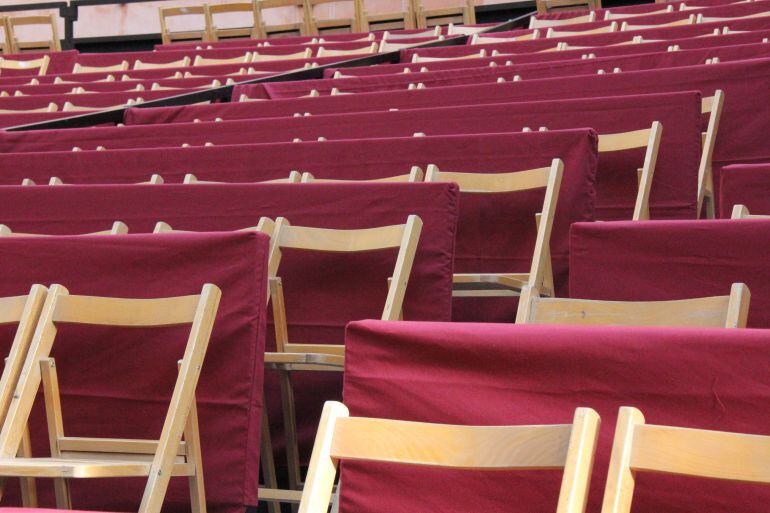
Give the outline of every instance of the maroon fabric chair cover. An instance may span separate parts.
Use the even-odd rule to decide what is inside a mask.
[[[754,59],[743,61],[602,75],[572,77],[569,81],[559,78],[520,81],[512,83],[459,86],[430,89],[282,100],[243,105],[190,106],[164,109],[127,109],[126,123],[149,123],[202,119],[246,117],[273,117],[307,112],[314,114],[411,108],[492,102],[529,101],[561,98],[622,95],[693,90],[699,90],[705,96],[712,96],[717,89],[725,90],[726,98],[713,160],[715,177],[717,185],[720,169],[726,165],[768,161],[770,145],[765,137],[770,133],[770,116],[756,116],[756,106],[770,102],[770,89],[765,86],[770,78],[770,59]]]
[[[493,324],[392,323],[365,321],[350,324],[347,332],[344,400],[352,415],[440,423],[482,425],[571,423],[576,407],[594,407],[602,418],[587,513],[600,512],[617,412],[622,405],[639,407],[650,423],[768,435],[768,416],[763,406],[768,402],[767,360],[770,355],[770,331],[752,330],[537,326]],[[348,461],[342,463],[341,511],[393,512],[553,512],[557,504],[561,475],[560,470],[479,472]],[[633,504],[634,512],[764,511],[770,496],[767,486],[640,473],[637,478]]]
[[[405,137],[420,132],[433,136],[465,133],[518,132],[524,127],[557,129],[590,126],[600,134],[618,133],[648,127],[654,121],[660,121],[664,127],[651,198],[653,216],[659,218],[694,218],[698,165],[700,154],[700,94],[693,92],[639,96],[471,106],[464,106],[384,112],[378,114],[376,123],[371,122],[372,113],[362,113],[199,123],[126,126],[116,130],[99,128],[33,131],[18,133],[0,133],[0,152],[68,151],[75,144],[85,150],[103,146],[109,149],[118,148],[177,147],[183,144],[202,145],[206,142],[217,144],[237,144],[263,142],[287,142],[296,137],[309,142],[321,136],[329,140],[350,138]],[[642,150],[603,155],[599,162],[596,209],[598,219],[631,219],[637,189],[636,174],[628,171],[639,168],[644,159]]]
[[[120,186],[0,187],[0,200],[5,204],[3,222],[18,232],[41,233],[82,233],[106,228],[115,220],[123,220],[132,232],[150,232],[157,221],[164,220],[176,229],[206,231],[239,229],[256,225],[261,216],[284,216],[296,225],[336,228],[361,228],[404,223],[410,214],[418,214],[424,223],[404,304],[404,319],[447,321],[451,318],[451,288],[459,203],[459,194],[455,184],[257,184],[201,185]],[[293,339],[318,343],[342,343],[344,326],[350,319],[380,318],[387,292],[387,279],[392,273],[397,251],[391,250],[348,256],[285,250],[281,265],[290,335]],[[307,448],[312,444],[323,399],[339,398],[340,377],[335,373],[298,373],[295,377],[298,420],[303,446]],[[265,386],[272,419],[280,421],[279,389],[273,373],[267,373]],[[273,328],[268,326],[267,349],[274,350]],[[92,274],[94,270],[85,265],[81,256],[79,271]],[[274,442],[280,447],[282,432],[274,432]],[[256,473],[248,483],[256,485]],[[259,465],[256,456],[248,462]],[[206,261],[208,267],[222,266]],[[248,456],[241,450],[241,459]]]
[[[723,168],[720,179],[720,218],[730,218],[733,206],[739,203],[747,206],[751,214],[770,215],[770,174],[770,164],[736,165]]]
[[[206,234],[48,237],[5,237],[0,240],[0,254],[8,272],[0,287],[0,296],[26,294],[32,284],[63,284],[73,294],[144,298],[197,294],[204,283],[215,283],[223,293],[196,394],[201,438],[207,503],[210,511],[239,513],[255,499],[259,466],[263,368],[266,320],[265,299],[268,237],[254,233],[212,233]],[[184,351],[189,325],[171,328],[131,330],[89,326],[60,325],[52,354],[56,359],[62,397],[66,435],[158,439],[178,372],[176,363]],[[111,511],[137,511],[146,479],[98,480],[70,480],[75,507]],[[29,424],[37,457],[50,456],[45,416],[40,395]],[[189,492],[186,478],[172,478],[163,511],[189,512]],[[54,506],[51,480],[37,480],[42,506]],[[3,505],[18,505],[17,480],[11,480],[9,495],[4,497]],[[3,351],[7,354],[15,327],[4,327]],[[108,227],[112,221],[96,220],[90,226]]]
[[[748,322],[749,327],[764,328],[770,327],[770,267],[767,262],[767,256],[770,251],[770,220],[717,220],[703,221],[655,221],[640,223],[615,222],[590,224],[580,222],[572,227],[570,242],[570,293],[571,297],[608,300],[668,300],[728,294],[732,283],[742,282],[747,284],[751,292],[751,306]]]

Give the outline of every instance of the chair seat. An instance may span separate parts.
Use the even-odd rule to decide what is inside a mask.
[[[0,476],[11,476],[61,478],[94,478],[117,477],[144,477],[150,475],[151,461],[70,459],[42,458],[14,458],[12,459],[0,459]],[[190,475],[190,466],[184,463],[176,463],[174,469],[174,475]]]
[[[506,296],[518,296],[525,285],[527,285],[529,278],[529,273],[458,273],[453,275],[453,296],[458,297],[470,297],[489,296],[493,297]]]

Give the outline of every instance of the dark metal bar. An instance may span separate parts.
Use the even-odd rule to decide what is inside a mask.
[[[67,2],[59,1],[61,2],[44,2],[28,4],[6,5],[0,5],[0,12],[10,12],[23,11],[36,10],[55,9],[59,9],[63,7],[67,7]]]

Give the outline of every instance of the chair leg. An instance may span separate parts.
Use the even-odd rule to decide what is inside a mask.
[[[272,441],[270,432],[266,401],[263,398],[263,407],[261,437],[261,448],[260,457],[264,483],[266,488],[274,489],[278,488],[275,466],[272,450]],[[267,503],[268,513],[281,513],[281,508],[279,503],[269,501]]]
[[[36,508],[38,504],[36,488],[36,483],[34,478],[20,478],[20,486],[22,499],[22,503],[25,508]],[[26,426],[24,432],[19,452],[19,456],[25,458],[31,458],[32,456],[30,435],[28,426]]]
[[[41,373],[44,394],[46,414],[48,426],[51,457],[60,458],[62,454],[57,443],[64,435],[58,380],[54,358],[49,358],[40,361]],[[72,506],[69,482],[67,478],[53,478],[57,509],[71,510]]]
[[[300,466],[298,442],[296,422],[296,414],[294,404],[294,396],[290,371],[284,370],[280,370],[279,375],[285,437],[289,488],[293,490],[300,490],[302,485],[300,471]],[[292,505],[292,511],[296,510],[297,505]]]
[[[189,412],[184,432],[184,436],[187,448],[187,460],[192,462],[194,466],[194,474],[188,478],[190,494],[191,508],[191,513],[207,513],[206,502],[201,451],[200,442],[200,437],[196,402],[194,398]]]

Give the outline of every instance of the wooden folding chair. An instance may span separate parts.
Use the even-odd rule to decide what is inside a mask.
[[[447,25],[451,23],[455,24],[472,25],[476,24],[475,7],[474,0],[465,0],[459,4],[435,8],[426,8],[424,0],[414,0],[415,4],[414,8],[417,26],[419,28],[426,28],[443,25]]]
[[[1,74],[3,69],[18,70],[29,70],[38,69],[37,76],[42,76],[46,74],[50,61],[50,56],[46,55],[40,58],[29,60],[13,60],[0,57],[0,72]]]
[[[563,474],[556,513],[582,513],[585,509],[600,421],[599,415],[591,408],[576,408],[572,424],[515,426],[473,426],[438,424],[349,416],[349,411],[342,403],[329,401],[325,404],[315,441],[306,483],[298,513],[326,513],[331,498],[339,462],[344,460],[371,461],[444,468],[491,471],[512,470],[563,469]]]
[[[648,326],[737,328],[745,328],[749,311],[750,295],[748,287],[741,283],[734,283],[731,288],[730,295],[668,301],[606,301],[582,299],[552,298],[539,297],[538,291],[531,287],[527,287],[522,291],[516,321],[523,324],[570,324],[593,325]]]
[[[361,4],[359,0],[307,0],[307,8],[306,13],[308,17],[306,23],[311,35],[361,32]],[[333,15],[330,17],[319,18],[316,13],[316,7],[323,5],[329,7],[331,3],[336,7],[343,4],[349,4],[352,9],[353,13],[352,17],[337,17]]]
[[[698,175],[697,214],[699,218],[705,203],[706,217],[710,219],[715,218],[715,204],[712,162],[718,129],[724,104],[725,93],[721,90],[716,90],[714,96],[702,99],[702,114],[709,114],[707,129],[702,135],[702,151]]]
[[[751,214],[749,210],[745,205],[738,204],[733,206],[732,214],[730,219],[770,219],[770,215]]]
[[[209,36],[209,41],[217,41],[221,39],[240,38],[246,38],[257,39],[264,36],[260,35],[259,24],[259,19],[257,7],[257,0],[253,0],[250,2],[241,2],[209,5],[208,3],[204,5],[206,24],[206,30]],[[240,13],[239,22],[246,19],[250,14],[252,22],[250,26],[245,26],[225,28],[219,28],[215,22],[214,16],[224,14],[231,14],[233,13]]]
[[[368,32],[376,30],[407,30],[414,29],[416,25],[415,15],[412,0],[402,0],[402,9],[398,11],[383,12],[377,9],[378,2],[371,0],[358,0],[360,5],[361,21],[360,28],[361,32]],[[370,6],[374,8],[370,11]]]
[[[129,68],[129,64],[127,60],[123,60],[121,63],[113,65],[103,66],[89,66],[83,65],[79,63],[75,63],[73,67],[72,73],[95,73],[100,72],[123,71],[127,71]]]
[[[422,182],[424,177],[422,169],[417,166],[412,166],[410,173],[406,174],[374,179],[364,180],[340,179],[318,179],[308,172],[303,173],[301,179],[301,183],[338,183],[343,182],[353,183],[376,182],[393,183],[416,182]]]
[[[261,500],[272,502],[298,502],[300,495],[301,480],[291,371],[342,371],[344,364],[344,345],[290,342],[281,276],[277,275],[269,280],[276,344],[276,352],[265,353],[265,365],[279,372],[287,457],[289,490],[277,490],[269,429],[263,429],[262,447],[263,455],[263,472],[267,486],[260,489],[259,495]],[[402,307],[422,227],[422,220],[417,215],[409,215],[405,224],[363,229],[340,230],[293,226],[284,218],[278,217],[273,237],[275,241],[270,259],[276,262],[276,271],[283,249],[327,252],[350,253],[398,248],[398,253],[381,317],[382,320],[399,320],[402,315]],[[265,426],[269,424],[265,416]]]
[[[557,11],[567,11],[584,10],[593,11],[601,8],[601,0],[536,0],[537,13],[545,13]]]
[[[630,513],[637,473],[649,472],[734,481],[770,484],[770,468],[767,464],[770,453],[770,436],[647,424],[642,412],[632,407],[621,407],[618,416],[601,513]]]
[[[271,61],[275,61],[297,59],[308,59],[312,57],[312,50],[309,48],[301,52],[285,54],[267,54],[256,52],[257,51],[252,52],[252,62],[255,63]]]
[[[534,16],[530,16],[529,29],[540,28],[544,28],[569,25],[586,23],[590,23],[596,21],[596,12],[592,10],[588,14],[572,18],[562,19],[539,19]],[[541,8],[539,4],[537,8]]]
[[[21,110],[7,109],[0,109],[0,114],[16,114],[23,113],[46,112],[55,112],[59,109],[56,103],[50,102],[47,107],[36,108],[30,109]]]
[[[272,179],[253,183],[300,183],[302,175],[300,172],[292,170],[287,178]],[[183,183],[186,184],[208,184],[227,183],[229,182],[211,181],[200,180],[193,174],[189,173],[184,176]]]
[[[560,159],[553,159],[551,166],[529,170],[507,173],[464,173],[440,171],[437,166],[430,164],[427,168],[425,182],[457,182],[462,194],[495,194],[525,191],[544,188],[545,196],[542,211],[535,215],[537,233],[530,271],[526,273],[454,273],[453,278],[453,297],[498,297],[519,295],[525,285],[530,285],[549,297],[553,295],[553,279],[550,248],[550,237],[557,204],[564,164]]]
[[[632,220],[649,220],[649,199],[663,128],[661,122],[655,121],[650,128],[627,132],[612,134],[599,134],[598,154],[620,151],[624,151],[642,148],[646,149],[643,165],[637,170],[638,190]]]
[[[128,228],[126,224],[120,221],[115,221],[110,229],[76,235],[120,235],[128,233]],[[22,236],[27,237],[47,237],[52,235],[46,234],[26,233],[16,232],[12,231],[10,227],[4,224],[0,224],[0,237],[18,237]]]
[[[264,38],[268,38],[274,35],[294,35],[305,36],[311,33],[307,21],[309,19],[308,8],[306,0],[257,0],[257,10],[260,27],[260,37]],[[295,21],[286,22],[277,24],[268,22],[270,15],[266,12],[274,9],[287,10],[293,11]]]
[[[17,385],[48,290],[44,285],[34,284],[27,295],[0,298],[0,324],[18,324],[0,379],[0,423],[4,423],[12,398],[13,393]],[[35,481],[31,478],[21,478],[21,493],[24,507],[37,507],[37,498]],[[31,457],[31,448],[29,432],[25,425],[19,452],[19,457]]]
[[[210,35],[207,29],[206,20],[206,10],[204,5],[191,5],[193,6],[173,7],[159,7],[160,32],[163,44],[168,44],[175,41],[199,41],[204,42],[211,41]],[[168,26],[168,18],[179,18],[182,17],[188,19],[195,17],[200,17],[202,28],[198,29],[179,31],[171,31]]]
[[[150,63],[141,61],[137,59],[134,63],[133,70],[155,69],[168,68],[173,68],[186,67],[190,66],[191,60],[189,56],[185,56],[184,58],[174,61],[158,63]]]
[[[11,17],[7,18],[6,29],[11,53],[20,53],[26,50],[44,50],[53,52],[61,51],[61,43],[58,35],[57,20],[55,15],[52,13],[47,15],[16,17]],[[50,39],[46,40],[20,41],[17,35],[16,29],[23,26],[46,26],[50,28],[51,34]]]
[[[378,53],[378,43],[372,42],[369,46],[364,48],[343,50],[328,49],[322,46],[318,48],[316,57],[320,58],[325,57],[348,57],[353,58],[360,55]]]
[[[57,508],[72,509],[69,478],[147,477],[147,482],[139,509],[139,513],[159,513],[171,476],[185,476],[189,478],[192,512],[205,513],[206,509],[196,409],[194,395],[222,292],[214,285],[206,284],[198,295],[156,299],[127,299],[70,295],[62,285],[53,285],[48,294],[0,434],[0,476],[53,478]],[[192,324],[184,355],[179,363],[178,375],[159,440],[68,437],[64,433],[56,365],[50,354],[57,335],[57,325],[67,323],[143,328]],[[42,381],[51,450],[51,458],[22,458],[16,456],[22,441],[22,435]]]

